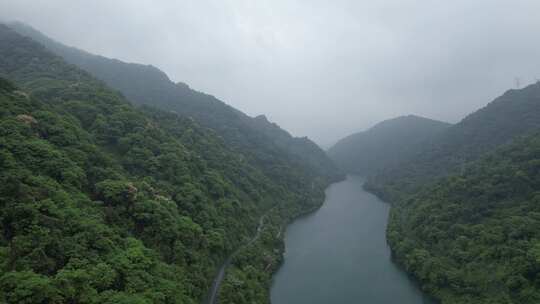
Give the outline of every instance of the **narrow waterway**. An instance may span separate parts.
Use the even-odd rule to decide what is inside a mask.
[[[317,212],[299,219],[287,227],[285,238],[285,262],[275,276],[271,292],[272,304],[353,304],[357,303],[374,304],[423,304],[432,303],[405,274],[391,260],[390,250],[386,242],[385,233],[389,209],[389,205],[381,201],[373,195],[363,190],[363,179],[356,176],[349,176],[346,180],[332,185],[326,191],[326,199],[323,206]]]

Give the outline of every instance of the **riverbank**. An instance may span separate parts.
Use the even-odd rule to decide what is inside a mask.
[[[295,220],[287,229],[284,237],[286,248],[283,265],[275,275],[271,293],[272,304],[292,304],[354,303],[360,301],[370,303],[397,303],[412,304],[431,303],[429,299],[422,294],[416,283],[412,280],[392,262],[390,250],[386,242],[386,226],[390,206],[362,189],[363,179],[355,176],[349,176],[347,180],[331,185],[326,192],[326,199],[322,207],[312,215]]]
[[[215,293],[214,298],[208,297],[205,303],[211,303],[210,300],[223,304],[236,303],[270,303],[270,288],[273,274],[278,270],[282,262],[284,249],[283,234],[285,227],[295,219],[318,210],[323,204],[325,197],[324,190],[328,185],[314,185],[309,197],[295,197],[276,207],[266,215],[258,237],[233,253],[230,257],[221,267],[214,282],[219,278],[220,284],[213,286],[211,293]]]

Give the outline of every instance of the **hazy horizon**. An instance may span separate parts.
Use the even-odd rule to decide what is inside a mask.
[[[540,63],[537,58],[540,48],[535,32],[540,26],[540,2],[531,0],[505,1],[454,1],[450,3],[438,1],[335,1],[328,3],[321,1],[209,1],[205,2],[173,1],[152,2],[148,1],[95,1],[89,4],[64,0],[50,1],[7,0],[0,3],[0,20],[5,21],[22,21],[60,42],[97,54],[129,62],[154,65],[162,70],[175,82],[185,82],[193,88],[212,95],[252,116],[262,114],[296,136],[307,136],[325,148],[348,134],[368,128],[379,121],[410,114],[455,123],[471,112],[483,106],[508,89],[529,84],[540,78]]]

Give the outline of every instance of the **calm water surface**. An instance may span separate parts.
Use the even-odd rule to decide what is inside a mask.
[[[363,179],[355,176],[349,176],[345,181],[334,184],[327,189],[327,198],[322,208],[313,214],[299,219],[287,227],[285,238],[286,249],[284,264],[275,276],[271,294],[272,304],[353,304],[357,303],[374,304],[432,304],[433,302],[424,297],[416,285],[391,261],[389,248],[386,243],[385,235],[389,206],[362,189]]]

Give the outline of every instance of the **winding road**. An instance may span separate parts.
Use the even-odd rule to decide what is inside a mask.
[[[245,244],[236,249],[233,253],[229,255],[221,266],[213,282],[212,287],[205,303],[208,304],[218,304],[218,295],[220,287],[224,279],[226,270],[230,265],[233,257],[244,248],[252,244],[259,238],[264,225],[264,221],[268,214],[277,207],[273,207],[260,217],[257,229],[255,235]]]

